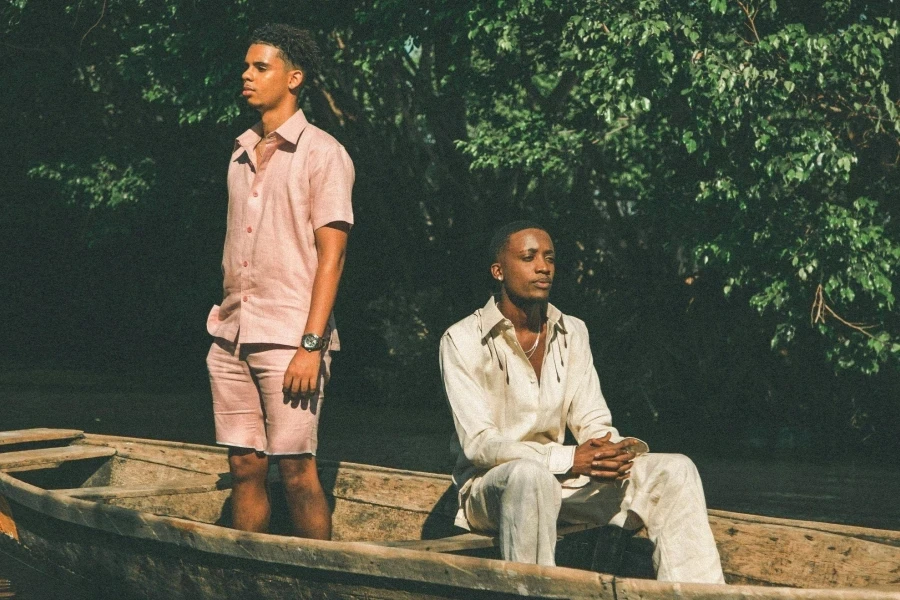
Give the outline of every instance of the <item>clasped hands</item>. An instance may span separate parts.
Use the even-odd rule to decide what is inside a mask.
[[[608,431],[603,437],[591,439],[581,444],[576,448],[572,470],[572,474],[589,476],[593,479],[605,481],[621,481],[629,478],[633,460],[636,454],[629,449],[638,441],[632,438],[626,438],[618,442],[610,442],[611,435]]]

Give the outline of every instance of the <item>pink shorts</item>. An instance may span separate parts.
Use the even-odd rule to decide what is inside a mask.
[[[316,454],[318,421],[324,397],[323,391],[329,377],[331,357],[327,349],[323,350],[318,389],[315,395],[304,398],[295,406],[285,400],[283,389],[283,376],[298,348],[274,344],[235,344],[216,337],[206,358],[211,384],[217,444],[252,449],[272,455]]]

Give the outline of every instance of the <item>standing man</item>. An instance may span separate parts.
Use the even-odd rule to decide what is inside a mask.
[[[702,485],[693,463],[685,456],[674,454],[650,454],[644,441],[621,437],[611,423],[611,415],[601,392],[584,322],[562,313],[548,301],[555,271],[554,246],[547,232],[533,222],[517,221],[499,229],[490,243],[491,272],[501,290],[481,309],[449,328],[441,340],[441,370],[461,449],[454,474],[461,504],[456,524],[465,528],[499,532],[501,554],[507,560],[554,566],[557,522],[613,524],[630,529],[645,525],[655,546],[653,559],[659,581],[724,583],[720,560],[708,521]],[[563,445],[567,426],[579,445]]]
[[[217,443],[229,446],[229,462],[232,479],[232,521],[236,529],[263,532],[269,527],[270,507],[266,482],[270,458],[277,461],[288,503],[295,536],[329,540],[331,533],[331,515],[316,469],[317,427],[323,400],[323,388],[329,377],[330,351],[339,349],[332,313],[345,258],[346,241],[354,218],[350,201],[355,171],[346,150],[331,136],[308,122],[297,104],[301,86],[314,77],[320,63],[319,52],[309,32],[278,23],[255,30],[246,55],[242,95],[262,120],[237,138],[228,171],[229,202],[223,263],[224,299],[221,306],[214,306],[208,317],[207,329],[215,338],[207,358],[213,398]]]

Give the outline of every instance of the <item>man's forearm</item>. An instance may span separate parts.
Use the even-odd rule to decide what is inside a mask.
[[[347,238],[349,230],[349,225],[341,222],[336,222],[320,228],[316,230],[315,234],[318,257],[318,265],[312,286],[310,308],[307,320],[302,333],[312,333],[320,336],[324,334],[330,316],[333,310],[345,261]]]
[[[529,441],[517,441],[508,439],[498,434],[485,431],[481,437],[487,437],[491,439],[469,440],[463,441],[463,450],[473,465],[480,468],[489,469],[504,463],[519,459],[529,459],[544,463],[550,472],[556,474],[563,474],[569,471],[572,465],[575,447]]]
[[[333,310],[342,273],[344,260],[342,255],[340,260],[329,263],[320,263],[315,276],[312,291],[310,309],[303,333],[312,333],[323,336],[330,316]]]
[[[335,261],[321,261],[314,280],[310,312],[303,332],[323,336],[335,300],[342,269],[343,259]],[[286,392],[294,402],[299,403],[301,396],[314,392],[318,388],[319,382],[321,350],[309,351],[300,345],[285,372],[283,386]]]

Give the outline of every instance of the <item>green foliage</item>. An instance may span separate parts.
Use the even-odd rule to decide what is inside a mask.
[[[100,157],[96,163],[88,166],[86,172],[79,173],[76,165],[61,163],[55,167],[41,165],[30,169],[29,175],[56,182],[61,186],[63,197],[73,202],[82,203],[93,209],[101,206],[112,207],[122,204],[139,202],[146,196],[153,184],[152,178],[155,173],[152,159],[144,159],[123,168],[119,167],[106,157]]]
[[[789,345],[797,328],[810,328],[810,310],[822,285],[827,307],[814,326],[832,342],[826,353],[838,368],[874,372],[884,363],[897,364],[900,335],[892,291],[900,255],[895,196],[900,125],[897,103],[897,21],[860,15],[856,23],[842,4],[832,3],[831,13],[844,11],[841,26],[812,31],[804,23],[785,21],[776,3],[672,2],[648,1],[583,4],[522,2],[483,6],[471,13],[476,72],[482,99],[471,139],[459,144],[476,169],[503,169],[538,180],[549,175],[564,183],[570,211],[583,219],[585,203],[599,205],[578,240],[587,255],[621,233],[607,230],[608,214],[618,211],[661,244],[682,253],[679,269],[695,275],[713,273],[725,281],[721,291],[750,290],[752,306],[777,315],[772,346]],[[864,322],[865,329],[846,324]]]
[[[135,248],[144,292],[171,288],[174,271],[195,291],[166,308],[173,323],[199,323],[216,287],[224,220],[225,165],[235,136],[254,121],[237,95],[248,30],[266,21],[285,21],[311,28],[324,50],[327,68],[301,99],[308,116],[347,146],[357,167],[355,229],[339,306],[347,347],[371,349],[370,336],[380,336],[382,354],[354,359],[373,378],[412,389],[433,375],[436,335],[450,322],[483,304],[489,285],[481,256],[493,226],[515,218],[537,218],[555,233],[562,271],[555,299],[561,306],[586,317],[609,357],[620,347],[635,365],[614,373],[635,414],[671,395],[689,404],[691,394],[671,391],[686,370],[732,383],[703,410],[720,420],[728,403],[751,403],[778,386],[753,389],[754,398],[733,399],[750,381],[767,380],[774,360],[799,373],[838,371],[850,390],[890,379],[900,363],[900,323],[894,303],[900,253],[900,169],[900,51],[897,1],[706,0],[433,2],[400,0],[310,3],[131,0],[78,2],[18,0],[0,9],[8,80],[6,139],[28,138],[13,167],[32,178],[16,184],[50,202],[60,196],[83,224],[122,236],[149,228],[164,244]],[[881,405],[852,393],[816,400],[836,421],[870,428]],[[705,306],[704,336],[686,315]],[[761,338],[771,354],[741,358]],[[175,271],[168,252],[195,260]],[[167,317],[145,324],[147,335],[158,335]],[[138,238],[112,238],[109,247],[127,247]],[[802,397],[786,384],[781,394]]]

